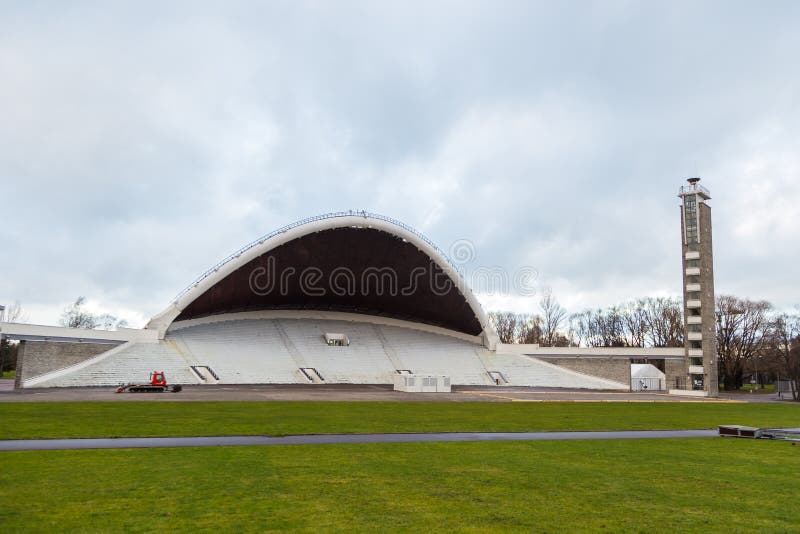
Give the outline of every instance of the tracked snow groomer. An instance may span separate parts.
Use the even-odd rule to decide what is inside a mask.
[[[127,384],[121,385],[116,389],[116,393],[128,392],[135,393],[144,393],[179,392],[182,390],[182,386],[178,384],[170,386],[167,383],[165,375],[162,371],[153,371],[150,376],[150,383],[146,384]]]

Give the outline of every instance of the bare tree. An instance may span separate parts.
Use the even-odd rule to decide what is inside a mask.
[[[772,351],[776,358],[779,371],[782,375],[789,379],[791,385],[793,400],[800,400],[800,315],[791,315],[784,313],[779,315],[774,319],[772,328],[771,345]]]
[[[622,330],[624,341],[626,346],[635,347],[644,347],[647,340],[647,334],[649,327],[646,314],[643,303],[644,299],[630,302],[620,309],[620,315],[622,326]]]
[[[589,310],[569,316],[569,335],[570,343],[577,346],[611,347],[615,346],[646,347],[683,347],[684,328],[683,323],[682,304],[678,299],[646,297],[618,306],[613,306],[605,309]]]
[[[592,347],[621,347],[626,345],[623,333],[623,321],[618,307],[612,307],[607,309],[587,310],[572,316],[571,321],[571,326],[579,343]]]
[[[510,312],[489,312],[489,318],[495,329],[501,342],[511,344],[521,343],[524,344],[536,344],[540,343],[541,335],[541,318],[537,315],[525,314],[521,314]]]
[[[546,289],[539,303],[539,306],[542,313],[541,320],[541,343],[545,346],[553,346],[560,328],[562,324],[567,316],[567,312],[557,301],[553,296],[551,289]]]
[[[96,316],[96,322],[98,326],[94,327],[102,330],[115,330],[119,328],[123,328],[127,326],[127,321],[123,319],[120,319],[113,315],[107,313]]]
[[[2,376],[3,372],[15,369],[16,365],[18,345],[16,342],[12,342],[4,336],[0,336],[0,376]],[[5,321],[11,323],[23,322],[27,321],[27,315],[18,301],[16,301],[5,309]]]
[[[684,343],[684,328],[682,306],[681,300],[670,298],[646,298],[639,301],[642,308],[647,330],[647,345],[654,347],[682,347]]]
[[[86,298],[82,296],[77,298],[75,302],[64,310],[59,321],[62,326],[73,328],[97,329],[112,330],[127,326],[127,322],[109,314],[96,315],[84,308],[86,302]]]
[[[577,314],[572,314],[568,316],[568,330],[566,334],[568,344],[566,346],[576,347],[580,347],[582,344],[582,334],[578,330],[578,326],[576,320]]]
[[[573,314],[570,316],[569,321],[570,326],[569,329],[572,335],[573,342],[575,346],[591,346],[590,340],[592,336],[591,327],[590,328],[592,310],[585,310],[585,311]]]
[[[717,300],[716,318],[717,324],[716,331],[720,377],[723,381],[725,390],[740,389],[743,383],[745,366],[751,359],[763,354],[769,340],[770,321],[769,316],[772,307],[767,301],[753,301],[730,296],[720,296]]]
[[[518,343],[527,344],[541,344],[542,334],[542,318],[537,315],[522,314],[517,317],[517,333],[516,338]]]
[[[86,302],[86,298],[82,296],[76,299],[74,303],[64,310],[59,321],[62,326],[73,328],[82,328],[93,329],[97,327],[97,323],[93,314],[83,309]]]
[[[621,347],[626,345],[623,334],[623,324],[619,307],[614,306],[606,309],[600,309],[593,311],[584,312],[587,345],[595,347]]]
[[[507,344],[516,343],[517,325],[517,315],[511,312],[490,312],[489,318],[493,325],[501,342]]]
[[[6,310],[5,315],[5,321],[9,323],[19,323],[28,321],[28,316],[19,302],[15,301],[14,303],[9,306]]]
[[[601,346],[606,347],[623,347],[627,345],[624,336],[623,315],[620,307],[614,306],[599,314],[598,321],[600,334]]]

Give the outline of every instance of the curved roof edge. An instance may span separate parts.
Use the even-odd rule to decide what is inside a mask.
[[[233,272],[250,261],[290,241],[309,234],[324,230],[347,227],[365,227],[383,231],[414,244],[444,271],[463,295],[481,326],[484,344],[492,351],[499,340],[485,312],[459,271],[446,254],[425,236],[411,227],[397,220],[381,215],[364,211],[352,211],[335,212],[308,218],[292,223],[267,234],[236,251],[205,272],[189,286],[179,293],[165,310],[153,317],[144,328],[158,330],[160,339],[164,337],[167,329],[183,310],[197,298]]]

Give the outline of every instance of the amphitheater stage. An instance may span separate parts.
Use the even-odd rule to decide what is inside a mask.
[[[394,391],[391,385],[356,385],[352,384],[308,385],[289,384],[285,385],[186,385],[181,393],[139,394],[124,393],[116,394],[113,387],[37,388],[0,391],[0,402],[76,402],[93,401],[144,402],[241,401],[329,401],[462,402],[733,402],[727,399],[711,399],[699,397],[681,397],[667,394],[576,390],[549,388],[454,386],[452,393],[407,393]]]

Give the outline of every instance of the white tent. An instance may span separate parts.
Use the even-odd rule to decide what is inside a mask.
[[[665,374],[652,364],[631,364],[631,391],[656,391],[665,389]]]

